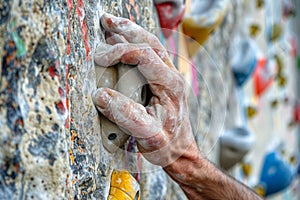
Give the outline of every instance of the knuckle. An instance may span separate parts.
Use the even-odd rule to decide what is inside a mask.
[[[145,53],[150,55],[153,54],[153,49],[148,45],[144,45],[142,48],[144,52]]]
[[[120,51],[124,48],[124,44],[122,43],[119,43],[115,44],[111,50],[114,51]]]
[[[146,31],[148,35],[149,39],[150,42],[154,44],[160,43],[159,39],[153,34],[147,31]]]

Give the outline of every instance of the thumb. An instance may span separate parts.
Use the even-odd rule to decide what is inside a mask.
[[[145,107],[140,104],[135,102],[131,99],[118,92],[108,88],[100,88],[93,92],[92,97],[94,103],[96,107],[103,115],[116,124],[122,128],[130,132],[129,134],[135,137],[140,138],[148,138],[153,136],[162,131],[162,126],[161,122],[154,118],[153,116],[149,115]]]

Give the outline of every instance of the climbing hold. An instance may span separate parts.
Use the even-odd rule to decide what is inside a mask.
[[[146,80],[137,68],[138,67],[128,65],[120,64],[117,69],[118,73],[118,78],[117,82],[115,86],[116,90],[128,97],[132,99],[136,102],[141,104],[145,106],[150,98],[149,93],[148,87],[148,83]]]
[[[101,130],[102,142],[104,147],[108,152],[113,153],[128,140],[129,136],[129,135],[125,134],[118,126],[109,120],[101,114],[100,115],[100,126]],[[96,73],[97,85],[98,88],[103,87],[113,88],[116,84],[117,80],[117,72],[115,68],[113,67],[103,68],[105,67],[96,66],[95,69]]]
[[[111,177],[111,181],[109,195],[107,199],[110,200],[140,200],[140,196],[139,192],[140,188],[138,183],[135,179],[128,171],[124,170],[123,171],[113,170]]]
[[[277,108],[279,103],[280,102],[276,99],[275,99],[271,101],[271,107],[273,108]]]
[[[276,78],[278,86],[281,88],[285,87],[287,83],[287,78],[284,74],[283,76],[283,62],[281,58],[277,53],[274,57],[275,60],[277,65],[277,74]]]
[[[267,38],[271,41],[273,42],[279,39],[279,37],[281,37],[283,31],[281,25],[277,23],[272,24],[268,29],[267,27]]]
[[[279,55],[277,53],[274,57],[277,65],[277,68],[278,72],[276,73],[281,74],[283,70],[283,61]]]
[[[289,157],[289,161],[292,165],[296,165],[298,161],[297,157],[294,155],[293,155]]]
[[[259,97],[260,96],[269,88],[272,83],[275,76],[276,70],[276,62],[275,64],[274,60],[269,60],[266,62],[262,63],[262,65],[257,66],[253,76],[254,80],[254,89],[255,95]]]
[[[250,105],[246,107],[246,114],[248,119],[250,119],[256,116],[257,114],[257,108],[254,106]]]
[[[263,165],[260,178],[260,183],[264,185],[265,185],[265,196],[267,196],[278,192],[281,191],[286,188],[292,183],[294,176],[292,169],[289,163],[286,162],[280,154],[276,151],[273,151],[266,154]]]
[[[264,5],[264,0],[256,0],[256,7],[258,8],[262,8]]]
[[[220,138],[220,164],[223,169],[227,170],[234,166],[237,163],[241,161],[246,154],[252,147],[254,145],[255,139],[255,135],[246,127],[242,126],[240,127],[236,127],[228,130],[224,132],[224,133]]]
[[[248,178],[252,172],[253,168],[251,164],[249,163],[243,162],[241,165],[242,171],[245,177]]]
[[[115,66],[105,67],[98,66],[96,62],[95,70],[96,74],[97,88],[104,87],[114,89],[138,103],[145,105],[147,104],[150,98],[150,92],[147,83],[145,79],[139,71],[136,66],[131,66],[120,63]],[[102,139],[103,145],[106,150],[112,153],[116,151],[120,147],[128,140],[129,136],[124,130],[122,130],[115,124],[101,114],[100,115],[100,123]],[[103,43],[99,46],[99,50],[103,48],[105,50],[108,44]]]
[[[278,86],[281,88],[285,87],[287,83],[287,77],[281,74],[280,74],[276,77]]]
[[[232,46],[231,49],[231,65],[232,69],[236,82],[237,86],[242,86],[248,79],[251,76],[257,65],[257,60],[258,60],[257,56],[258,48],[256,44],[253,40],[249,39],[243,39],[240,41],[235,41]]]
[[[255,186],[254,186],[253,190],[254,188],[254,190],[259,196],[264,197],[265,195],[265,191],[266,193],[265,188],[263,185],[259,184]]]
[[[26,49],[23,41],[22,40],[19,36],[17,32],[16,31],[12,33],[12,37],[17,47],[17,56],[18,58],[23,57],[26,53]]]
[[[289,0],[283,0],[283,16],[287,18],[288,17],[297,15],[296,14],[296,9],[292,2]]]
[[[291,58],[295,58],[297,57],[298,49],[298,44],[297,39],[293,34],[292,37],[291,35],[289,39],[290,47],[290,55],[293,57]]]
[[[276,41],[282,36],[283,32],[282,21],[282,17],[281,13],[282,13],[281,1],[277,1],[267,0],[265,1],[266,5],[266,20],[265,27],[266,33],[265,31],[267,41],[270,42],[274,42]]]
[[[186,42],[189,55],[191,57],[198,51],[199,47],[205,43],[211,33],[221,24],[226,13],[229,1],[227,0],[212,0],[208,1],[198,0],[194,0],[191,7],[191,11],[190,16],[184,17],[182,24],[182,30],[184,34],[188,36],[188,38]],[[193,44],[196,42],[197,44]]]
[[[261,29],[259,25],[257,24],[251,24],[249,28],[249,33],[251,37],[255,37],[260,33]]]
[[[155,6],[156,7],[159,18],[161,28],[163,33],[166,39],[172,35],[172,31],[176,30],[182,19],[184,14],[185,8],[185,0],[154,0]]]
[[[293,115],[294,121],[295,122],[299,124],[300,124],[300,103],[296,103],[294,106],[294,110],[293,113],[294,117]]]

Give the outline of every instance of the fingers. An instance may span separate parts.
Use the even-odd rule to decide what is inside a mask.
[[[149,44],[164,62],[171,68],[175,68],[172,63],[167,52],[160,42],[157,37],[152,34],[128,19],[117,17],[106,13],[102,15],[101,19],[101,23],[104,28],[106,31],[113,32],[122,36],[129,42],[132,43],[145,43]]]
[[[106,56],[102,53],[104,52],[108,52],[112,47],[112,45],[105,43],[100,43],[102,44],[98,46],[94,55],[94,59],[95,63],[103,67],[108,67],[112,65],[114,65],[118,63],[118,60],[116,60],[113,62],[111,62],[111,65],[102,65],[102,59],[106,59],[103,57]]]
[[[106,31],[114,32],[115,33],[123,36],[128,42],[135,43],[145,43],[152,44],[154,48],[155,47],[159,49],[163,49],[160,47],[162,47],[158,39],[153,35],[145,30],[144,29],[128,19],[123,18],[114,16],[106,13],[104,13],[101,18],[101,23],[103,27]]]
[[[162,124],[152,116],[148,114],[145,107],[135,102],[129,98],[116,91],[112,90],[108,88],[98,88],[92,95],[93,101],[99,111],[106,117],[119,126],[125,129],[131,133],[134,137],[141,138],[147,138],[152,137],[162,132]]]
[[[145,44],[132,44],[120,43],[112,46],[110,45],[106,45],[106,48],[98,48],[96,53],[95,54],[95,62],[99,65],[104,67],[108,67],[123,61],[124,64],[136,65],[147,62],[145,56],[140,56],[140,54],[145,55],[141,53],[149,48],[149,46]]]
[[[106,41],[108,44],[113,45],[119,43],[128,43],[128,41],[122,36],[118,34],[108,31],[105,32]]]
[[[115,64],[121,62],[125,64],[136,65],[141,73],[145,77],[149,84],[152,90],[153,94],[159,97],[163,97],[167,95],[173,94],[176,98],[183,95],[185,87],[183,78],[182,77],[177,70],[173,70],[168,67],[153,50],[149,45],[145,44],[133,44],[119,43],[106,49],[95,54],[95,61],[99,66],[107,67]]]

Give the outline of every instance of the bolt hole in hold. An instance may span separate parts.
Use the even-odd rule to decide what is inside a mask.
[[[117,138],[117,134],[115,133],[111,133],[108,135],[108,139],[111,140],[115,140]]]

